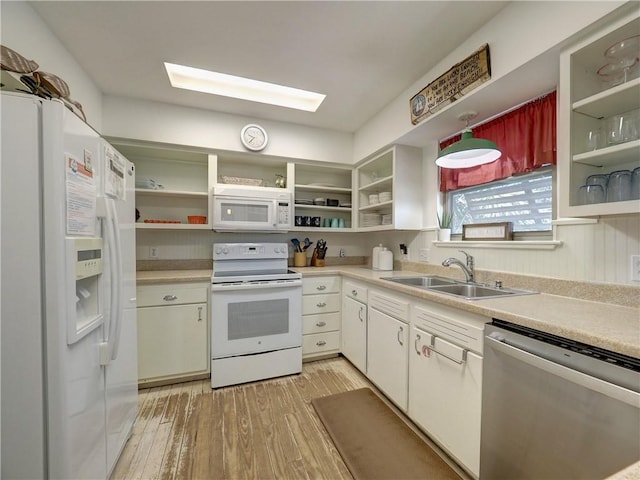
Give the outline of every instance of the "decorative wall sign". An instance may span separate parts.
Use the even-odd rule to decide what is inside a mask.
[[[463,225],[462,240],[512,240],[513,236],[512,227],[512,222],[502,222],[498,223],[470,224]]]
[[[445,73],[429,84],[417,94],[410,99],[411,123],[416,125],[426,117],[436,112],[445,106],[455,101],[491,78],[489,47],[486,43],[485,45],[461,62],[455,65]]]

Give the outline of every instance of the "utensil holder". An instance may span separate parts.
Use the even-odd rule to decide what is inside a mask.
[[[307,265],[307,253],[305,252],[294,252],[294,266],[297,267],[306,267]]]

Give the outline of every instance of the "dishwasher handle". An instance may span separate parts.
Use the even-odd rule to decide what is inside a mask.
[[[624,387],[617,385],[587,374],[559,364],[541,357],[508,343],[504,336],[491,334],[485,337],[485,347],[491,348],[533,367],[559,377],[590,390],[595,391],[612,398],[640,409],[640,394]]]

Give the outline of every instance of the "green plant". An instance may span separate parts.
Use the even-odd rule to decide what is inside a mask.
[[[442,212],[442,216],[438,213],[437,212],[438,223],[440,228],[443,229],[449,229],[451,228],[452,220],[452,213],[449,212],[445,210]]]

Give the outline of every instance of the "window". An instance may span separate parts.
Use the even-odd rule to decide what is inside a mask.
[[[550,231],[552,227],[552,167],[545,167],[532,172],[472,187],[453,190],[447,192],[447,200],[453,216],[452,223],[452,233],[462,233],[462,225],[476,223],[513,222],[513,232],[531,232]]]

